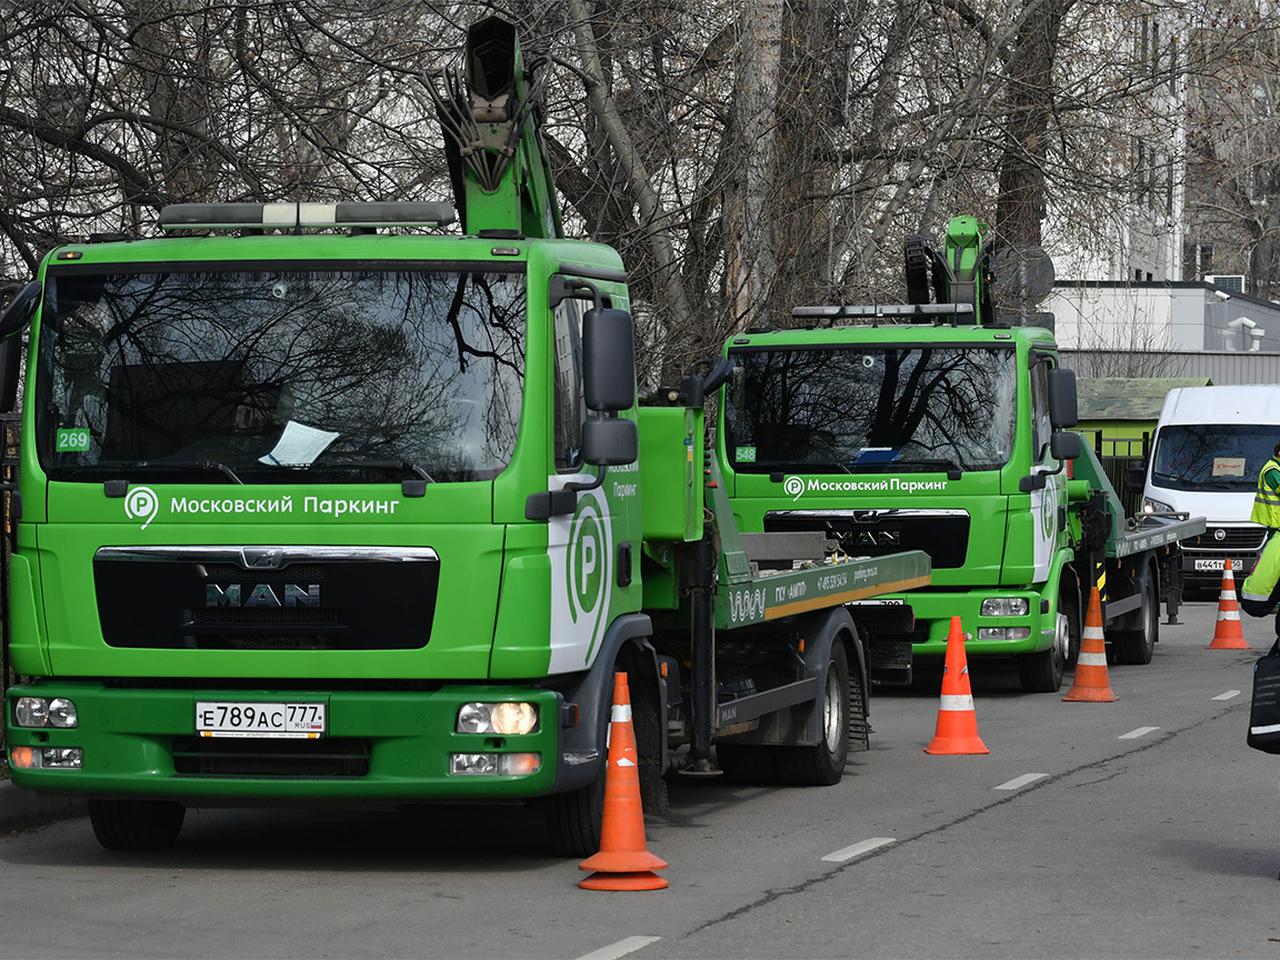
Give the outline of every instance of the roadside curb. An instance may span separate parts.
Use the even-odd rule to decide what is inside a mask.
[[[9,780],[0,781],[0,834],[39,826],[59,820],[85,815],[87,808],[86,801],[64,797],[43,795],[17,787]]]

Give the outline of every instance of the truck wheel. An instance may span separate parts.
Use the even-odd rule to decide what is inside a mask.
[[[750,744],[739,744],[725,743],[716,745],[716,754],[717,764],[723,772],[727,781],[735,783],[762,785],[771,785],[778,782],[775,759],[783,748]]]
[[[776,762],[779,782],[790,785],[823,786],[833,785],[841,780],[849,750],[850,730],[849,706],[851,701],[848,660],[843,642],[837,638],[833,644],[826,673],[826,680],[820,701],[815,705],[822,719],[819,743],[813,746],[777,748]]]
[[[1082,615],[1077,596],[1075,590],[1069,593],[1065,592],[1059,594],[1058,611],[1067,615],[1068,640],[1065,659],[1065,668],[1073,668],[1077,662],[1082,641]]]
[[[1116,630],[1111,633],[1112,647],[1116,663],[1144,665],[1152,661],[1154,645],[1158,638],[1159,626],[1159,600],[1158,585],[1154,576],[1149,576],[1144,594],[1141,612],[1141,628],[1134,630]]]
[[[169,847],[175,842],[182,828],[186,809],[180,802],[113,798],[92,798],[88,803],[92,827],[101,846],[111,851],[154,851]]]
[[[571,791],[546,797],[541,802],[545,817],[548,851],[552,856],[586,858],[598,852],[600,843],[605,779],[607,760],[600,764],[599,772],[590,785]]]
[[[1022,690],[1031,693],[1052,693],[1058,691],[1062,684],[1067,652],[1070,644],[1069,621],[1066,614],[1060,611],[1057,614],[1054,642],[1049,649],[1033,654],[1020,655],[1017,660]]]

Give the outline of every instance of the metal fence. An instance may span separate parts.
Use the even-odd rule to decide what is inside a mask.
[[[1151,434],[1144,431],[1140,438],[1122,438],[1104,437],[1100,431],[1086,429],[1079,432],[1092,445],[1108,479],[1123,505],[1126,518],[1141,514],[1142,490],[1129,490],[1127,484],[1127,474],[1130,467],[1142,465],[1144,469],[1149,457],[1151,445]]]

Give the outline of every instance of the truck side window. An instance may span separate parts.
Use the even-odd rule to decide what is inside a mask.
[[[1048,377],[1049,363],[1040,362],[1033,365],[1030,369],[1032,433],[1034,452],[1033,463],[1043,463],[1046,457],[1052,428],[1049,416],[1048,391]]]
[[[556,308],[554,316],[554,377],[555,381],[554,428],[555,463],[557,471],[574,471],[582,465],[581,446],[585,407],[583,396],[581,332],[585,303],[574,299],[566,299]]]

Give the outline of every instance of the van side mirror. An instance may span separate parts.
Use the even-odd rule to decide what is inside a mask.
[[[20,334],[27,327],[40,301],[41,285],[38,281],[32,281],[20,289],[0,316],[0,413],[10,413],[16,408],[17,394],[23,343]]]
[[[587,407],[596,412],[614,413],[632,408],[635,402],[635,367],[633,323],[627,311],[598,307],[587,311],[583,319],[584,396]]]
[[[1074,426],[1078,421],[1078,403],[1075,371],[1067,368],[1055,368],[1048,371],[1048,401],[1051,426],[1056,430]]]
[[[1081,439],[1079,434],[1071,431],[1060,431],[1052,434],[1050,440],[1050,451],[1053,458],[1060,461],[1077,459],[1081,454]]]
[[[583,460],[589,464],[603,466],[623,465],[632,463],[638,458],[638,436],[635,421],[616,418],[588,418],[584,424],[583,441]]]

